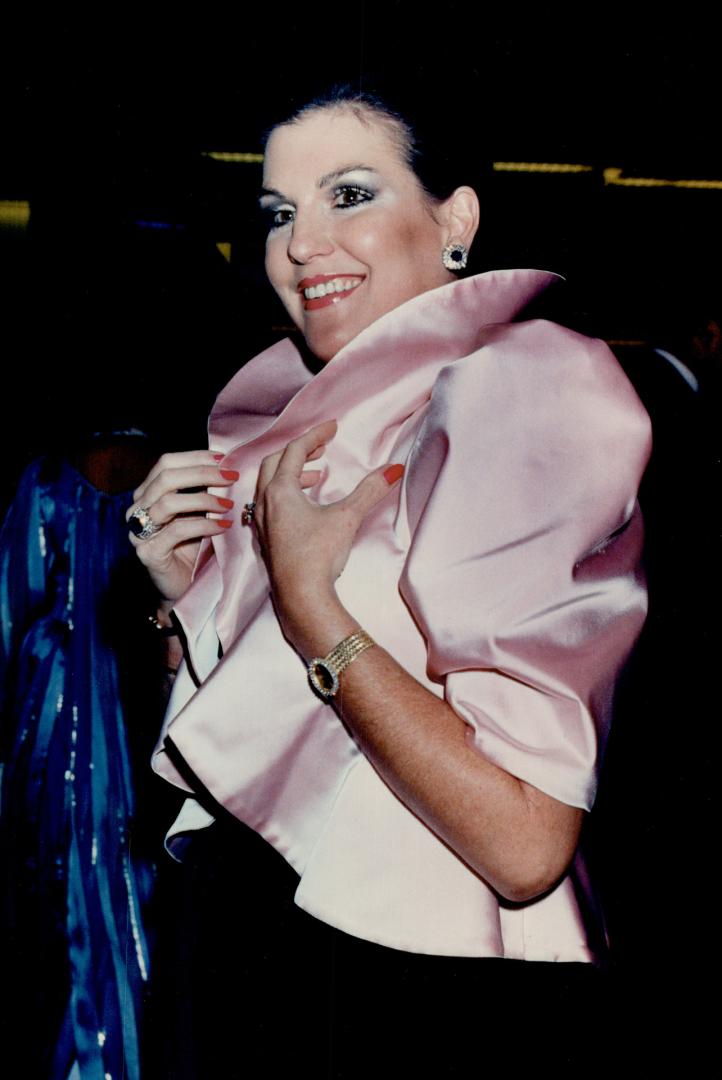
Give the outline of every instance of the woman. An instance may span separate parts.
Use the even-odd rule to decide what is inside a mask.
[[[479,227],[479,199],[466,183],[435,193],[422,186],[423,146],[407,122],[371,96],[348,94],[313,103],[273,129],[267,143],[261,204],[271,218],[265,256],[268,276],[321,370],[315,376],[290,341],[276,345],[244,368],[221,394],[211,419],[211,450],[163,457],[134,495],[132,540],[163,597],[162,618],[173,606],[189,646],[156,758],[156,769],[178,785],[206,787],[217,802],[271,843],[301,875],[295,903],[330,926],[337,964],[331,1075],[359,1075],[372,1066],[383,1028],[379,1018],[366,1031],[367,1055],[359,1055],[358,1025],[368,1014],[369,978],[394,1018],[391,1052],[395,1066],[453,1074],[470,1052],[465,1040],[452,1038],[464,1009],[480,1007],[496,1033],[484,1057],[505,1046],[497,1028],[512,1005],[531,1023],[549,992],[539,975],[549,964],[514,965],[513,960],[553,961],[586,973],[600,948],[581,862],[574,861],[584,814],[593,800],[595,761],[607,727],[614,680],[640,629],[645,609],[636,490],[648,451],[648,419],[606,347],[546,322],[510,323],[554,278],[537,271],[500,272],[453,282]],[[191,802],[174,829],[178,833],[210,823],[210,816]]]

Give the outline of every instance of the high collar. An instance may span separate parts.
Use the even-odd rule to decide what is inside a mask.
[[[262,459],[321,422],[336,419],[339,430],[324,451],[324,477],[308,496],[326,504],[348,494],[365,474],[392,459],[401,450],[400,441],[409,422],[428,401],[440,368],[480,349],[488,326],[512,321],[536,297],[558,279],[555,274],[533,270],[496,271],[456,282],[417,296],[377,320],[340,351],[316,376],[310,372],[293,341],[286,339],[257,356],[240,371],[218,397],[209,422],[210,447],[226,454],[224,465],[240,472],[235,486],[218,493],[233,496],[238,507],[252,498]],[[252,529],[242,527],[238,527],[202,545],[196,569],[196,582],[176,607],[193,652],[191,627],[201,625],[211,581],[216,580],[209,557],[214,551],[222,580],[215,627],[226,650],[268,596],[268,578]]]
[[[303,415],[307,428],[324,420],[345,414],[352,404],[394,387],[403,400],[405,384],[427,390],[440,367],[477,349],[484,326],[513,321],[531,301],[560,278],[550,272],[535,270],[507,270],[490,272],[453,282],[415,297],[379,318],[350,342],[314,376],[291,338],[282,340],[247,363],[218,396],[209,420],[210,445],[226,454],[265,433],[272,425],[282,439],[295,437],[294,417]]]

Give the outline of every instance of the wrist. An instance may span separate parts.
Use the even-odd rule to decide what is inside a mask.
[[[340,641],[327,655],[314,657],[308,663],[308,676],[312,689],[324,699],[328,701],[336,696],[340,688],[340,677],[349,665],[364,652],[376,644],[364,630],[358,630]]]
[[[316,656],[324,656],[344,638],[358,630],[359,626],[339,600],[334,587],[304,590],[291,599],[287,598],[280,604],[276,601],[277,612],[285,636],[306,660]]]
[[[161,600],[156,604],[155,611],[147,614],[147,624],[153,628],[153,632],[158,636],[165,639],[178,636],[178,629],[171,615],[173,607],[172,601]]]
[[[174,606],[175,601],[160,597],[157,604],[156,611],[157,621],[161,628],[172,626],[172,621],[170,616]]]

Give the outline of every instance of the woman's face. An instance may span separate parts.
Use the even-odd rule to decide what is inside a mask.
[[[261,205],[269,215],[270,225],[266,246],[266,269],[270,281],[315,356],[326,362],[370,323],[410,298],[447,282],[454,277],[443,266],[440,253],[449,238],[442,214],[435,212],[417,179],[406,163],[385,122],[370,113],[361,121],[351,109],[341,106],[317,110],[296,123],[275,128],[267,144]]]

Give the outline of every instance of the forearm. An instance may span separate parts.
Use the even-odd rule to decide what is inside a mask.
[[[485,759],[471,743],[470,730],[463,720],[443,701],[411,677],[385,650],[378,646],[366,651],[343,672],[336,707],[374,767],[400,799],[495,889],[510,900],[525,900],[548,889],[563,873],[575,850],[583,812],[553,799]],[[281,615],[287,635],[304,657],[325,656],[339,641],[360,628],[332,591],[314,589],[297,598]]]

